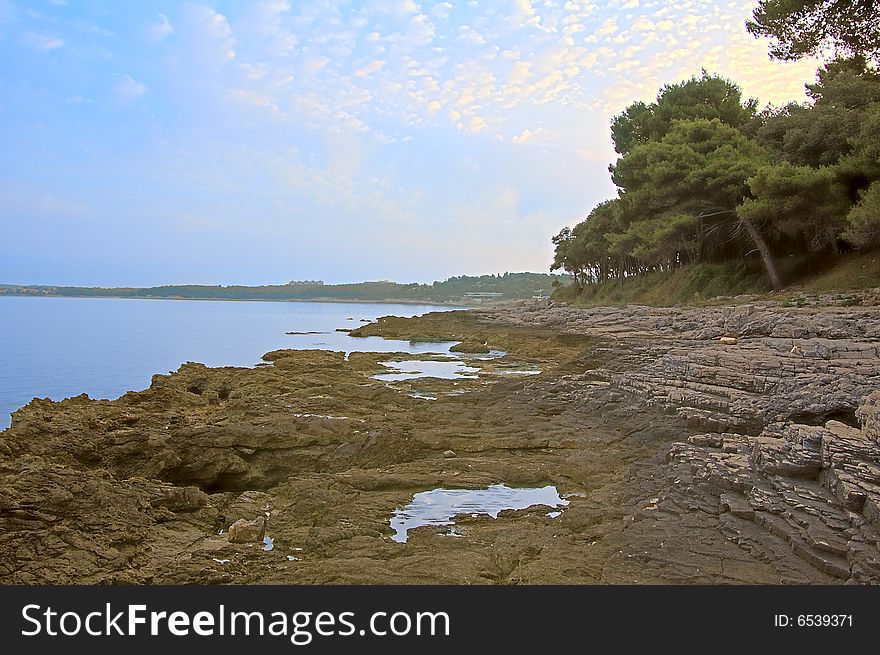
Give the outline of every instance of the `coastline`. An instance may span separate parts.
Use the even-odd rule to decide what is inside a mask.
[[[443,306],[466,309],[472,307],[455,303],[442,301],[400,300],[387,299],[383,300],[363,300],[332,298],[308,299],[295,298],[287,299],[255,298],[220,298],[198,297],[164,296],[98,295],[24,294],[5,293],[0,294],[0,298],[6,297],[25,298],[66,298],[91,299],[159,300],[235,302],[306,302],[368,304],[389,304]]]
[[[388,583],[795,584],[880,582],[880,489],[869,471],[880,454],[880,308],[869,306],[787,306],[762,300],[751,304],[694,308],[607,307],[584,310],[552,303],[530,303],[404,318],[387,317],[355,329],[356,335],[470,341],[507,353],[501,358],[467,361],[482,370],[475,379],[383,382],[371,377],[388,369],[382,363],[420,357],[401,353],[355,353],[347,360],[332,351],[275,351],[264,356],[270,367],[212,369],[188,363],[171,375],[155,375],[149,389],[109,401],[36,401],[16,413],[12,428],[0,434],[0,480],[7,491],[0,519],[7,540],[0,547],[0,580],[7,583]],[[571,503],[552,519],[542,507],[457,519],[458,539],[432,526],[415,529],[406,544],[394,543],[388,519],[416,493],[437,488],[484,488],[501,482],[515,488],[554,485]],[[273,551],[229,540],[228,529],[233,522],[266,516]],[[507,376],[498,372],[531,367],[539,375]]]
[[[87,297],[54,303],[0,298],[0,311],[10,319],[3,332],[5,338],[0,355],[6,367],[6,375],[0,377],[0,431],[9,426],[10,415],[35,397],[59,400],[86,392],[94,399],[116,399],[128,391],[145,390],[153,373],[173,370],[186,361],[200,361],[212,366],[253,366],[265,351],[281,348],[348,348],[336,334],[328,337],[292,337],[287,334],[299,324],[318,334],[355,326],[386,314],[406,316],[433,311],[453,311],[465,309],[457,306],[369,303],[230,304],[226,303],[130,303],[128,298],[113,298],[111,303],[93,302]],[[367,349],[383,349],[374,342]],[[360,319],[353,323],[348,317]],[[93,372],[96,365],[101,373]]]

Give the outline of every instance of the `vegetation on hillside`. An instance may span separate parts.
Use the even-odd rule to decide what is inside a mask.
[[[399,301],[403,302],[452,303],[466,302],[465,293],[500,293],[503,300],[530,298],[538,291],[544,290],[548,292],[564,278],[560,276],[535,273],[504,273],[503,275],[459,276],[428,284],[403,284],[387,281],[382,281],[332,285],[319,282],[294,282],[282,285],[254,286],[231,286],[179,285],[144,288],[104,288],[0,285],[0,295],[38,295],[95,297],[168,298],[235,300],[324,300],[370,302]]]
[[[837,254],[880,247],[880,73],[877,69],[880,42],[877,6],[856,1],[810,2],[767,0],[758,6],[748,27],[754,34],[776,38],[771,55],[789,59],[832,49],[838,54],[819,69],[815,83],[806,85],[807,101],[759,111],[758,100],[744,98],[736,82],[708,73],[662,87],[654,103],[634,102],[612,120],[611,133],[619,159],[609,167],[619,196],[596,206],[583,222],[554,236],[555,256],[551,270],[563,269],[571,275],[573,294],[596,295],[595,285],[639,277],[655,280],[681,268],[698,266],[690,281],[703,279],[706,286],[724,287],[706,273],[714,270],[723,279],[735,270],[736,285],[758,290],[766,284],[777,290]],[[810,21],[821,14],[827,22],[821,29]]]
[[[753,261],[731,261],[719,263],[696,264],[669,271],[660,271],[588,285],[579,294],[572,285],[560,287],[553,298],[584,306],[621,305],[629,303],[658,306],[720,302],[726,303],[738,296],[760,297],[773,290],[761,263]],[[832,292],[845,295],[877,287],[880,276],[880,253],[875,251],[866,253],[851,253],[829,256],[820,261],[794,257],[781,259],[779,265],[783,278],[797,281],[797,285],[790,285],[780,294],[774,294],[773,298],[781,300],[795,299],[805,294],[811,295]]]

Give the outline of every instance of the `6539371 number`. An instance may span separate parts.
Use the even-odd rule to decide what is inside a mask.
[[[801,614],[794,616],[783,614],[776,614],[774,617],[774,627],[853,627],[853,614]]]

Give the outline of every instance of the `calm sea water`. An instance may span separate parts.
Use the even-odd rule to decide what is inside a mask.
[[[359,327],[364,319],[371,321],[384,315],[412,316],[451,308],[417,305],[298,302],[249,302],[60,298],[0,297],[0,429],[10,426],[10,413],[36,397],[58,400],[85,392],[92,398],[115,398],[126,392],[148,388],[152,374],[172,372],[188,360],[212,366],[254,366],[265,352],[282,348],[314,348],[347,351],[447,352],[449,344],[414,343],[376,338],[353,338],[335,329]],[[288,335],[289,331],[316,332],[320,334]]]

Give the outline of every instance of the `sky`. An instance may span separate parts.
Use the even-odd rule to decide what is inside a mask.
[[[816,61],[774,62],[767,57],[767,43],[753,38],[743,27],[756,2],[526,0],[451,2],[421,0],[196,2],[88,0],[0,1],[0,283],[113,286],[179,283],[266,284],[298,279],[429,281],[461,274],[548,271],[552,256],[551,236],[579,221],[598,203],[616,194],[607,167],[614,159],[609,120],[633,101],[654,99],[660,87],[706,70],[732,78],[763,105],[804,99],[803,84],[815,78]]]

